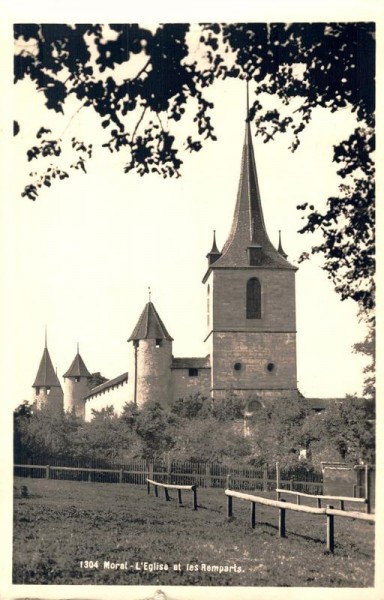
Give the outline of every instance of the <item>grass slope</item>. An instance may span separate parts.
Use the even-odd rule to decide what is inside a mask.
[[[278,510],[257,505],[257,523],[255,531],[250,528],[250,503],[234,499],[234,517],[228,521],[226,514],[226,499],[223,490],[206,489],[198,490],[198,511],[192,511],[190,493],[183,492],[183,506],[178,505],[176,492],[171,493],[172,502],[166,502],[161,489],[158,498],[148,494],[144,486],[74,482],[16,478],[15,483],[17,491],[25,484],[28,488],[29,497],[15,497],[14,520],[13,582],[19,584],[210,585],[287,586],[329,586],[360,587],[373,586],[374,554],[374,527],[369,523],[340,518],[335,519],[335,556],[326,552],[326,516],[310,515],[287,511],[286,521],[287,539],[278,539]],[[91,569],[84,561],[98,561]],[[111,562],[124,566],[111,569]],[[110,561],[110,568],[106,568],[104,561]]]

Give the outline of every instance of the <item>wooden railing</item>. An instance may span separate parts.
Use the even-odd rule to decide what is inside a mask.
[[[147,491],[150,495],[150,488],[151,484],[154,486],[155,496],[158,497],[158,486],[164,489],[166,501],[170,501],[169,489],[177,490],[178,494],[178,501],[180,506],[182,503],[182,497],[181,493],[183,489],[184,490],[192,491],[193,505],[192,504],[193,510],[197,510],[197,485],[184,485],[166,484],[155,481],[147,478]]]
[[[334,516],[347,517],[366,521],[375,522],[375,516],[371,514],[367,514],[362,512],[339,510],[330,505],[325,508],[300,505],[300,504],[289,503],[284,500],[275,500],[243,493],[228,489],[224,492],[227,497],[227,514],[228,518],[233,517],[233,497],[251,502],[251,527],[254,529],[256,525],[256,504],[265,505],[279,509],[279,537],[283,538],[286,537],[286,528],[285,524],[286,518],[286,510],[289,510],[317,515],[325,515],[327,518],[327,549],[330,553],[334,553]]]
[[[276,490],[277,496],[277,500],[281,500],[280,499],[281,494],[290,494],[296,496],[296,502],[299,506],[301,503],[301,498],[313,499],[316,500],[317,506],[319,508],[321,508],[321,502],[325,500],[339,502],[340,504],[340,510],[344,511],[345,502],[350,502],[364,504],[366,508],[366,512],[370,513],[370,506],[367,498],[346,497],[342,496],[320,495],[308,494],[301,492],[290,490],[281,489],[277,488]]]

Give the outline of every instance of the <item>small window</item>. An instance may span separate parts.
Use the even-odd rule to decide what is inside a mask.
[[[46,389],[47,395],[49,395],[51,390],[52,389],[48,386]]]
[[[156,339],[156,348],[160,348],[162,345],[162,339]]]
[[[134,348],[138,348],[139,346],[139,340],[133,340],[133,344]]]
[[[234,365],[234,369],[237,371],[240,371],[242,367],[241,363],[240,362],[236,362]]]
[[[36,395],[39,395],[40,393],[40,387],[36,387]]]
[[[270,373],[271,372],[275,369],[275,364],[270,362],[269,364],[268,362],[267,369]]]
[[[80,379],[80,377],[75,377],[76,384],[77,383],[79,383]]]
[[[261,264],[262,260],[262,251],[261,247],[249,247],[248,250],[248,255],[249,265],[252,266],[257,266]]]
[[[189,376],[192,377],[197,377],[198,375],[198,369],[196,368],[189,368]]]
[[[246,319],[261,319],[261,286],[260,281],[256,278],[252,278],[247,281],[246,298]]]

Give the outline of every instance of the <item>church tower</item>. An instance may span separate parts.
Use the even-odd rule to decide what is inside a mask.
[[[33,385],[34,391],[34,402],[38,409],[48,406],[61,411],[63,408],[63,393],[62,388],[52,363],[47,346],[47,337],[45,334],[45,346],[36,377]]]
[[[86,366],[79,352],[79,347],[77,347],[77,353],[71,365],[64,375],[64,410],[67,412],[74,412],[76,416],[85,419],[85,401],[84,397],[90,392],[88,385],[91,375]]]
[[[171,401],[171,388],[172,338],[167,331],[152,302],[148,301],[128,341],[132,343],[129,360],[128,379],[128,401],[140,406],[150,401],[156,401],[165,406]]]
[[[220,399],[231,391],[251,402],[263,404],[266,399],[289,398],[297,394],[295,294],[295,267],[288,262],[280,241],[278,251],[272,244],[267,234],[262,209],[250,125],[247,120],[241,163],[240,178],[233,220],[229,236],[221,252],[217,248],[215,237],[212,249],[208,254],[208,269],[203,280],[207,289],[207,336],[211,365],[211,391],[213,399]]]

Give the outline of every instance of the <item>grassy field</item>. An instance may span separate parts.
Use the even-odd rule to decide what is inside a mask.
[[[15,478],[13,581],[17,584],[212,585],[365,587],[373,585],[374,569],[374,527],[370,523],[340,518],[335,518],[335,555],[326,553],[326,517],[286,511],[286,539],[278,539],[278,509],[257,505],[257,523],[255,531],[250,528],[250,504],[234,498],[234,515],[229,521],[226,516],[226,498],[223,490],[198,489],[198,511],[192,511],[190,493],[183,492],[183,505],[179,506],[176,493],[171,493],[171,502],[166,502],[161,491],[158,498],[141,486]],[[20,489],[24,484],[28,489],[28,497],[21,497]]]

